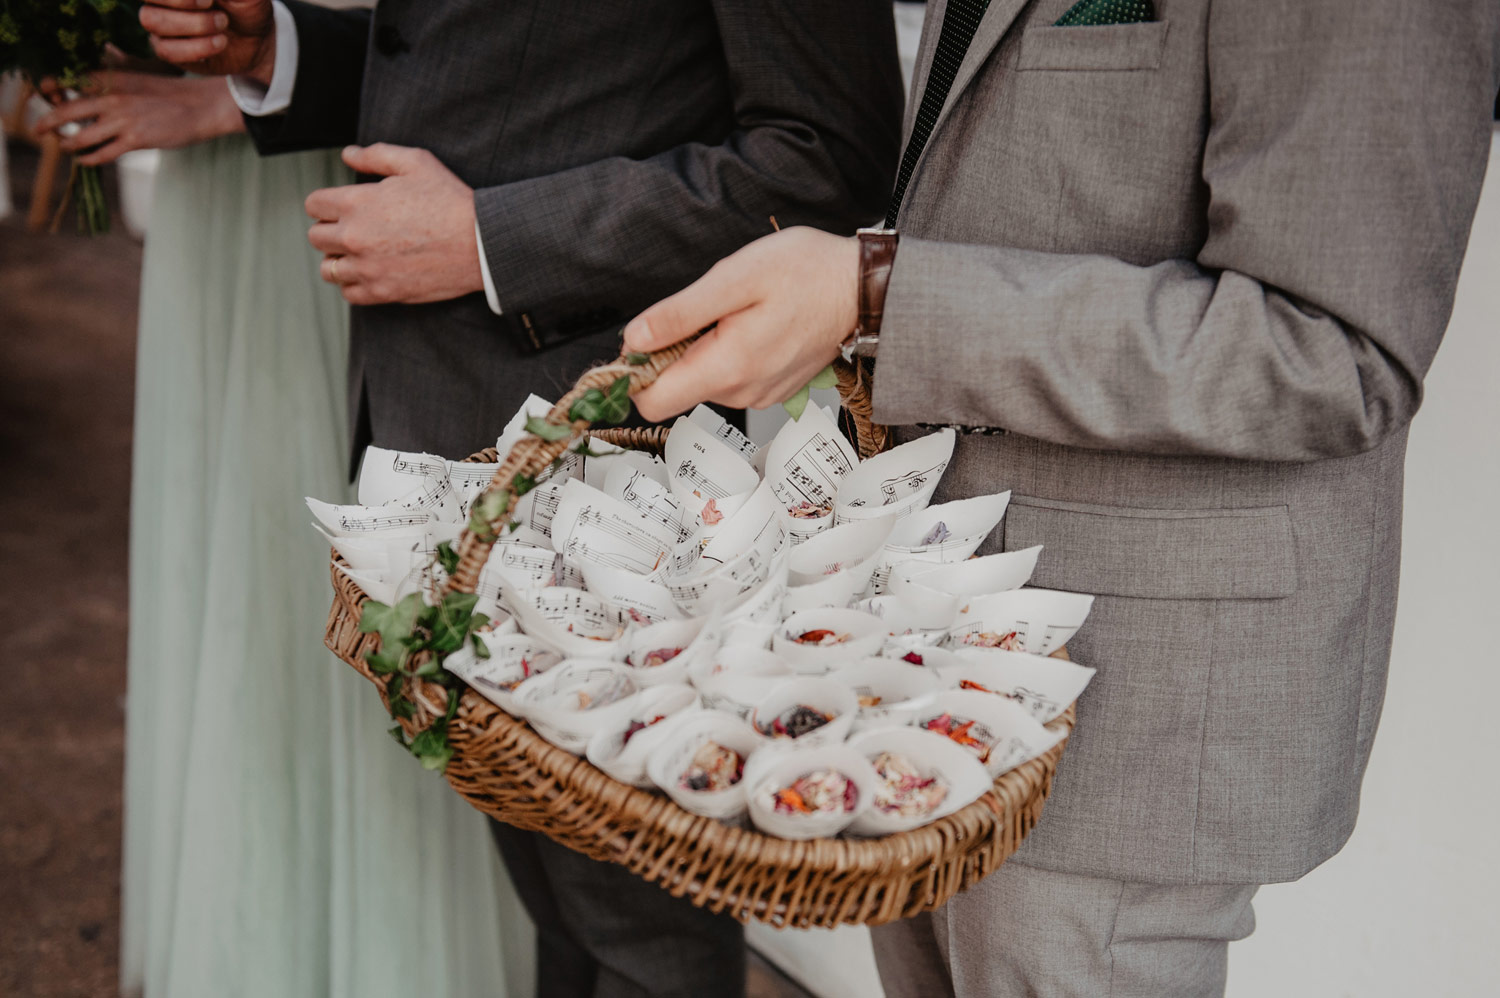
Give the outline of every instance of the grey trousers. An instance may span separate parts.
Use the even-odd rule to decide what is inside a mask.
[[[1131,883],[1037,870],[1013,862],[934,912],[873,929],[875,955],[887,998],[1220,998],[1226,985],[1228,943],[1248,936],[1255,926],[1251,901],[1257,887],[1242,885],[1170,886]]]
[[[645,881],[620,866],[589,859],[534,832],[528,832],[491,820],[490,827],[512,880],[537,929],[537,998],[742,998],[746,987],[746,954],[743,927],[729,916],[712,914]]]

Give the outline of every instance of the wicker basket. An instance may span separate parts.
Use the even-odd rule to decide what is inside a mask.
[[[960,811],[915,830],[876,839],[788,841],[691,814],[663,796],[615,782],[586,761],[552,745],[473,690],[465,689],[447,731],[454,752],[444,775],[455,790],[484,814],[521,828],[537,831],[592,858],[621,864],[671,893],[713,911],[789,927],[882,924],[936,907],[997,869],[1016,849],[1038,820],[1066,739],[1044,754],[997,779],[991,791]],[[378,647],[378,635],[360,633],[359,620],[367,595],[338,571],[332,572],[334,597],[326,632],[326,645],[385,694],[385,686],[365,662],[365,653]],[[565,423],[571,404],[589,388],[606,388],[623,373],[632,377],[632,394],[651,383],[683,350],[680,344],[633,365],[622,359],[588,372],[551,413],[551,420]],[[867,388],[854,370],[840,370],[840,389],[863,458],[884,448],[885,431],[872,422]],[[527,437],[506,457],[493,481],[505,484],[518,472],[536,473],[568,445]],[[451,587],[471,593],[490,547],[466,532]],[[445,690],[429,684],[407,692],[417,704],[416,718],[401,722],[411,735],[444,714]],[[660,451],[664,429],[594,431],[596,435],[628,447]],[[1075,714],[1071,706],[1051,727],[1071,732]],[[490,449],[469,460],[493,462],[498,456]]]

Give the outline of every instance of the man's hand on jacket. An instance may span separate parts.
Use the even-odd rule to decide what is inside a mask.
[[[439,302],[483,289],[477,241],[473,190],[426,150],[382,143],[366,147],[350,146],[343,153],[344,162],[359,173],[385,177],[378,182],[315,190],[305,201],[306,212],[316,221],[309,233],[309,242],[325,256],[320,268],[323,279],[340,286],[346,301],[358,305]]]

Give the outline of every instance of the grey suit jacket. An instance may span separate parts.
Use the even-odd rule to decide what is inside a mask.
[[[299,71],[292,106],[286,115],[247,121],[262,152],[380,141],[427,148],[476,190],[476,213],[505,318],[496,318],[480,294],[429,305],[396,305],[353,309],[350,366],[351,425],[380,445],[462,456],[490,443],[529,391],[558,396],[592,363],[616,355],[618,328],[635,312],[690,283],[718,259],[771,230],[769,219],[847,232],[877,216],[889,190],[898,149],[901,87],[890,4],[882,0],[381,0],[373,12],[328,10],[290,0],[300,39]],[[590,333],[534,355],[518,349],[524,329],[557,337]]]
[[[1043,868],[1151,882],[1267,882],[1296,878],[1338,850],[1350,833],[1383,695],[1396,597],[1405,432],[1446,323],[1487,157],[1497,73],[1497,4],[1489,0],[1413,4],[1394,0],[1157,0],[1157,23],[1053,28],[1073,0],[992,0],[904,200],[875,382],[875,417],[890,424],[945,423],[1002,428],[1003,434],[962,436],[941,498],[1013,488],[1015,493],[998,546],[1045,545],[1034,584],[1101,595],[1071,651],[1100,672],[1079,705],[1079,725],[1040,825],[1018,858]],[[944,6],[933,3],[911,104],[924,84]]]

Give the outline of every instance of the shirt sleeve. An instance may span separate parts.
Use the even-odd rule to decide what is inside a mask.
[[[279,0],[273,0],[272,6],[276,35],[276,47],[272,78],[269,86],[263,86],[257,81],[246,76],[232,76],[227,78],[228,87],[235,102],[243,113],[252,117],[262,117],[284,113],[291,104],[299,59],[298,35],[295,21],[286,5]]]
[[[476,219],[475,228],[476,242],[485,296],[490,309],[497,315],[503,314],[494,280],[491,274],[485,251],[483,235]]]

